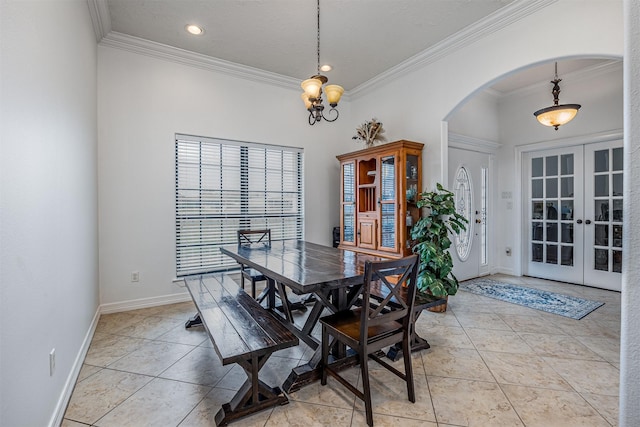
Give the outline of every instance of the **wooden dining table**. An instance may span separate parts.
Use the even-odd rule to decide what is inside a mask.
[[[315,351],[309,362],[294,368],[282,387],[285,392],[296,391],[303,386],[320,378],[321,342],[312,333],[321,316],[351,308],[359,297],[364,279],[364,267],[366,261],[379,261],[385,258],[347,250],[339,249],[299,240],[272,241],[271,245],[260,245],[251,247],[234,245],[220,247],[222,253],[231,257],[239,263],[246,265],[260,272],[270,280],[271,302],[267,303],[268,308],[274,308],[274,297],[278,286],[285,286],[298,295],[314,294],[315,298],[312,309],[301,327],[290,319],[283,319],[291,331],[302,341]],[[345,349],[335,348],[336,358],[344,361],[346,367],[355,363],[355,358],[346,357]]]

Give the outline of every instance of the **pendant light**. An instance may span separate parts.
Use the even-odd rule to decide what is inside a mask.
[[[554,105],[546,108],[541,109],[535,112],[534,115],[540,123],[546,126],[553,126],[557,132],[559,126],[566,124],[574,118],[581,107],[579,104],[567,104],[559,105],[559,95],[560,91],[559,82],[563,80],[558,78],[557,67],[557,61],[555,64],[555,78],[550,83],[554,84],[552,91],[554,98]]]
[[[336,121],[340,113],[336,109],[344,90],[340,85],[326,85],[323,90],[326,93],[328,102],[331,108],[325,117],[322,97],[323,87],[328,81],[327,77],[320,74],[320,0],[317,0],[317,74],[302,82],[301,86],[305,92],[301,96],[306,108],[309,112],[309,124],[312,125],[323,120],[330,122]],[[335,116],[331,118],[328,117]]]

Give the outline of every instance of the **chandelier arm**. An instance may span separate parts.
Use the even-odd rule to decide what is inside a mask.
[[[322,113],[322,117],[325,121],[329,122],[333,122],[337,120],[339,116],[339,112],[337,109],[333,108],[331,108],[326,116],[323,114]],[[335,118],[331,119],[330,119],[327,117],[333,113],[331,112],[335,112]]]

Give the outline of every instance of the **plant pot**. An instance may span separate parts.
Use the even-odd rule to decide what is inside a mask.
[[[439,313],[446,312],[447,304],[448,304],[448,296],[444,296],[446,297],[444,298],[447,302],[446,302],[443,304],[433,307],[427,308],[428,311],[433,312],[437,312]]]

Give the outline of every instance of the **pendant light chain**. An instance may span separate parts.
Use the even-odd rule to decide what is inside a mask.
[[[320,0],[317,0],[317,73],[319,76],[320,72]]]

